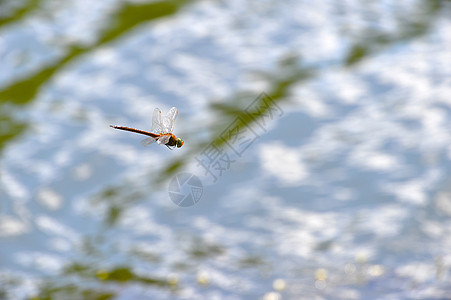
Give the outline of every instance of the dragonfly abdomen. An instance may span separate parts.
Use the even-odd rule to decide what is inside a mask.
[[[160,135],[149,132],[146,131],[133,128],[126,127],[122,126],[116,126],[110,125],[111,128],[122,130],[136,133],[141,134],[155,138],[156,138],[160,137]]]

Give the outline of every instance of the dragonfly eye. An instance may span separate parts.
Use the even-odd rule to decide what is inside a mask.
[[[176,145],[179,149],[184,143],[183,140],[179,138],[178,137],[176,141]]]

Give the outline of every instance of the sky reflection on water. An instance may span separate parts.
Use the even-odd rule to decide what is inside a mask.
[[[451,261],[451,200],[449,188],[451,75],[449,1],[319,2],[230,1],[226,2],[190,1],[133,2],[119,1],[73,1],[62,4],[54,1],[31,0],[0,3],[0,226],[0,298],[11,299],[137,299],[313,299],[401,299],[412,298],[445,299],[451,294],[449,281]],[[233,154],[228,137],[223,140],[225,129],[239,116],[241,129],[259,130],[257,140],[212,183],[205,179],[201,201],[188,209],[174,206],[167,193],[167,184],[179,171],[200,174],[197,158],[209,144],[220,146],[226,155]],[[184,147],[170,151],[164,147],[140,147],[138,135],[119,134],[108,127],[112,123],[149,130],[154,107],[167,111],[173,105],[180,109],[174,132],[185,140]],[[263,92],[270,98],[268,109],[279,107],[281,113],[257,129],[267,110],[253,110],[255,119],[247,118],[246,109]]]

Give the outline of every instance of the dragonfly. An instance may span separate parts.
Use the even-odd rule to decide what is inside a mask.
[[[155,108],[152,119],[152,125],[151,132],[146,131],[128,127],[110,125],[112,128],[136,133],[148,136],[150,136],[140,142],[143,146],[147,146],[155,142],[159,144],[165,145],[171,150],[175,148],[175,147],[180,148],[185,142],[181,139],[176,137],[172,132],[173,131],[176,117],[177,117],[178,111],[176,107],[172,107],[168,112],[162,120],[162,113],[159,108]]]

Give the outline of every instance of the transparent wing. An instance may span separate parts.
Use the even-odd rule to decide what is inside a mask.
[[[141,143],[143,146],[147,146],[155,142],[156,140],[156,139],[152,137],[149,137],[141,141]]]
[[[164,135],[160,137],[157,142],[158,144],[162,144],[164,145],[169,142],[171,135]]]
[[[161,111],[159,108],[155,108],[153,114],[152,121],[152,125],[151,132],[156,133],[163,133],[165,132],[165,128],[162,122]]]
[[[164,118],[163,122],[164,128],[166,133],[172,133],[174,127],[176,116],[177,118],[178,111],[176,107],[172,107]]]

